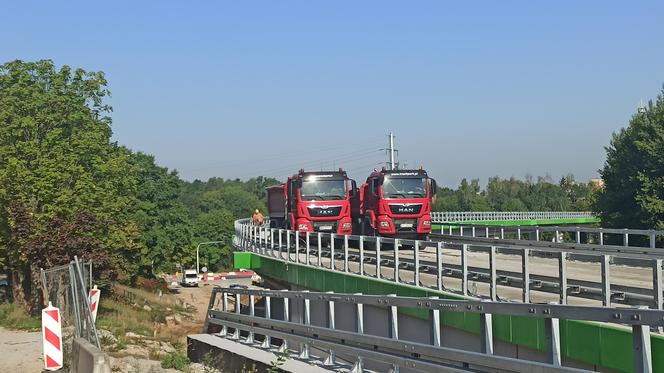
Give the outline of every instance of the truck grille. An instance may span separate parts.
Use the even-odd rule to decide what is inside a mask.
[[[402,215],[413,214],[419,214],[422,208],[422,204],[390,204],[389,207],[392,214]]]
[[[308,210],[312,217],[333,217],[338,216],[341,212],[341,206],[319,206],[315,207],[309,207]]]

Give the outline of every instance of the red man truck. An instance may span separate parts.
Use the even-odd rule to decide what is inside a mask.
[[[356,227],[360,234],[367,235],[376,235],[400,238],[425,240],[431,232],[431,206],[435,197],[437,187],[435,180],[428,177],[427,173],[423,169],[413,170],[383,170],[374,171],[360,188],[359,196],[360,200],[359,216],[355,216]]]
[[[270,218],[270,226],[274,228],[284,228],[296,230],[302,232],[319,232],[334,233],[346,235],[352,233],[351,204],[351,199],[356,197],[356,182],[349,178],[344,170],[340,169],[336,171],[306,172],[302,170],[288,178],[284,184],[267,188],[268,196],[268,214]]]

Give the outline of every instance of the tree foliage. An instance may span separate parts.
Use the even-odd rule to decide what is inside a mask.
[[[138,231],[130,218],[135,204],[135,180],[129,172],[128,155],[110,141],[111,131],[110,107],[103,102],[109,94],[104,74],[100,72],[90,72],[65,66],[57,70],[51,61],[30,62],[14,61],[0,66],[0,219],[5,233],[0,242],[0,256],[3,266],[17,273],[24,273],[38,254],[8,237],[17,237],[16,230],[21,229],[23,239],[30,241],[36,237],[47,237],[55,233],[53,224],[70,221],[83,212],[105,222],[104,231],[99,237],[115,266],[131,270],[136,262]],[[12,283],[18,291],[22,286],[18,275]],[[18,216],[30,222],[16,221]]]
[[[246,182],[215,179],[205,182],[184,183],[174,171],[157,165],[153,156],[129,150],[111,141],[111,107],[104,102],[110,94],[104,74],[63,66],[57,69],[52,61],[23,62],[16,60],[0,66],[0,269],[9,272],[15,299],[26,308],[34,311],[40,302],[39,295],[31,285],[38,283],[38,269],[68,263],[76,254],[84,259],[94,259],[101,281],[128,281],[138,275],[149,275],[155,271],[174,269],[176,262],[188,267],[195,263],[195,247],[201,241],[225,241],[223,245],[203,247],[203,262],[212,269],[230,266],[230,246],[234,219],[249,215],[253,208],[264,208],[265,186],[277,180],[259,177]]]
[[[489,178],[486,188],[482,190],[478,179],[474,179],[469,182],[465,179],[462,180],[458,189],[440,188],[434,210],[439,211],[560,211],[581,210],[586,211],[590,209],[591,194],[592,188],[590,184],[576,182],[573,175],[567,175],[561,179],[560,183],[556,184],[546,177],[541,177],[535,182],[529,177],[524,181],[514,178],[502,179],[497,176]]]
[[[605,185],[598,197],[596,208],[606,226],[625,228],[664,229],[664,87],[655,102],[649,102],[648,107],[633,116],[628,126],[613,134],[610,145],[606,148],[607,159],[603,168],[600,172]]]
[[[176,172],[157,165],[153,156],[139,152],[130,154],[130,162],[133,167],[137,181],[137,204],[133,218],[141,233],[140,237],[142,253],[140,260],[140,274],[146,276],[156,269],[166,270],[174,268],[176,262],[180,261],[183,253],[192,246],[192,222],[184,206],[179,200],[183,184]]]

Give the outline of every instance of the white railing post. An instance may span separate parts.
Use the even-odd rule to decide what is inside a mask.
[[[335,235],[334,233],[330,233],[330,268],[331,270],[335,270],[335,257],[334,259],[335,253]]]
[[[399,264],[400,266],[399,259],[399,240],[395,238],[393,242],[394,248],[394,280],[397,284],[398,283],[400,282],[399,277]]]
[[[437,276],[437,289],[440,291],[444,290],[443,289],[443,269],[442,246],[442,242],[438,242],[436,248],[436,254]]]
[[[381,237],[376,237],[376,266],[375,264],[376,272],[376,277],[377,279],[381,279],[381,270],[382,272],[381,265]]]
[[[359,273],[362,277],[364,274],[364,236],[360,236],[359,241],[359,247],[360,255],[359,262],[360,260],[359,269]]]
[[[432,345],[437,347],[441,347],[441,339],[440,316],[440,311],[436,308],[432,308],[429,313],[430,318],[431,322],[431,329],[430,327],[431,336],[430,340]],[[440,299],[436,296],[432,296],[428,298],[434,300]]]
[[[361,302],[357,302],[355,311],[356,315],[356,332],[359,334],[364,334],[363,308],[363,304]],[[358,356],[352,368],[351,373],[364,373],[364,364],[363,357]],[[357,293],[353,295],[362,295],[362,293]]]
[[[271,318],[271,298],[270,296],[266,296],[264,297],[265,301],[265,318],[268,320],[272,319]],[[271,338],[268,334],[264,335],[264,339],[261,345],[262,348],[269,349],[271,346]],[[265,289],[268,290],[270,289]]]
[[[561,366],[561,355],[559,319],[555,318],[545,318],[545,332],[547,347],[547,363],[551,364],[557,367]]]
[[[328,328],[334,330],[335,328],[335,305],[334,300],[329,299],[327,303],[327,312],[328,322],[327,324]],[[327,366],[335,364],[335,352],[330,349],[327,357],[322,364]],[[334,292],[326,292],[329,294],[334,294]]]
[[[253,318],[255,315],[255,304],[254,306],[255,298],[255,294],[254,296],[253,294],[249,296],[249,300],[250,314]],[[248,344],[253,344],[254,342],[254,331],[250,330],[247,337],[246,342]]]
[[[283,318],[285,322],[290,322],[289,301],[289,297],[288,299],[285,295],[282,299],[283,299]],[[288,343],[287,339],[283,339],[282,344],[279,348],[278,351],[282,353],[286,351],[288,348]],[[288,290],[281,290],[284,292],[288,292]]]
[[[306,265],[309,266],[310,264],[310,232],[306,232],[306,252],[305,256],[306,260]]]
[[[304,309],[303,322],[306,326],[311,324],[310,311],[310,299],[304,297],[303,302]],[[308,343],[303,343],[301,346],[301,351],[299,357],[301,359],[310,359],[310,347]],[[308,293],[308,290],[302,290],[303,293]]]
[[[419,251],[420,241],[416,240],[414,244],[414,255],[415,259],[414,280],[415,286],[420,286],[420,271],[419,267],[420,261],[420,256]]]
[[[235,295],[235,313],[240,315],[241,311],[241,296],[238,292]],[[239,340],[240,336],[240,332],[239,328],[235,328],[234,332],[231,337],[231,339],[238,340]]]
[[[349,253],[348,248],[348,235],[344,235],[344,272],[349,272],[349,261],[348,257]]]
[[[317,256],[317,263],[318,267],[322,267],[322,236],[320,232],[318,232],[317,235],[317,251],[318,249]]]

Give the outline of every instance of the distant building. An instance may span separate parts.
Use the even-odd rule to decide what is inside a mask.
[[[605,184],[604,183],[603,179],[599,178],[595,178],[597,179],[591,179],[590,182],[592,188],[596,190],[603,189]]]

